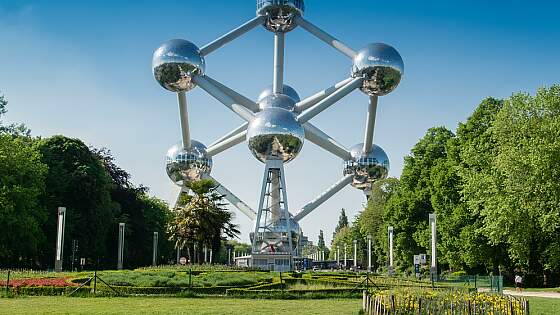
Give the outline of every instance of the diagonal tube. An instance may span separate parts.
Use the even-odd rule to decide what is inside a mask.
[[[294,216],[294,219],[297,223],[323,203],[334,195],[342,189],[352,182],[353,175],[347,175],[344,177],[316,198],[304,206],[302,208],[299,213]]]
[[[350,159],[351,155],[349,151],[343,146],[337,142],[318,128],[308,122],[303,125],[305,132],[305,138],[318,146],[339,157],[345,161]]]
[[[216,155],[232,147],[245,141],[247,133],[246,129],[245,131],[241,131],[234,135],[214,145],[210,146],[207,150],[207,157],[211,157]]]
[[[237,92],[217,81],[207,76],[206,75],[206,79],[225,94],[232,98],[237,104],[242,105],[253,112],[259,111],[259,106],[255,102],[241,94]]]
[[[211,144],[208,146],[211,147],[225,140],[235,136],[240,132],[247,130],[248,124],[247,122],[246,122],[241,125],[215,141]]]
[[[212,42],[209,43],[200,49],[200,53],[202,56],[206,56],[216,50],[251,30],[256,27],[263,24],[265,20],[265,16],[257,16],[233,30],[225,34]]]
[[[332,86],[313,95],[308,97],[305,99],[299,102],[295,105],[295,110],[298,114],[309,108],[313,106],[339,89],[351,81],[354,78],[348,78]]]
[[[356,55],[356,52],[352,49],[334,37],[322,30],[318,27],[314,25],[300,16],[294,16],[295,20],[297,24],[310,33],[316,37],[323,41],[343,54],[353,59]]]
[[[362,85],[363,78],[359,77],[358,78],[354,78],[348,83],[346,85],[327,97],[312,107],[302,112],[297,118],[300,123],[304,123],[308,121],[317,115],[321,112],[329,107],[350,93],[354,90]]]
[[[250,220],[255,220],[256,216],[256,212],[247,205],[246,203],[242,201],[235,195],[210,175],[203,174],[203,179],[210,179],[214,181],[217,185],[215,188],[218,193],[224,196],[225,199],[229,202],[241,212],[247,216]]]
[[[285,32],[276,32],[274,35],[274,53],[273,86],[273,94],[279,94],[283,93],[284,68],[284,60],[285,38]]]
[[[219,89],[213,84],[208,80],[207,76],[194,76],[193,79],[194,82],[203,89],[209,94],[234,112],[242,118],[247,121],[251,121],[254,117],[254,113],[245,107],[237,103],[233,98],[229,96]]]
[[[364,140],[363,153],[367,154],[371,151],[373,144],[374,129],[375,127],[376,115],[378,100],[378,96],[370,96],[367,116],[366,120],[366,124]]]

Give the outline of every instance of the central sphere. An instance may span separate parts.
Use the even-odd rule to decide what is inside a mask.
[[[305,8],[303,0],[257,0],[257,16],[266,16],[267,18],[263,26],[268,30],[274,32],[288,32],[292,30],[297,26],[293,18],[295,15],[299,16],[303,16]]]
[[[294,159],[302,149],[305,137],[303,126],[297,120],[295,114],[285,109],[276,107],[269,107],[256,114],[256,116],[249,124],[247,132],[247,140],[249,148],[253,155],[260,161],[264,163],[267,160],[281,160],[284,162],[288,162]]]
[[[352,74],[353,77],[365,77],[361,89],[365,93],[372,96],[383,96],[393,91],[399,84],[404,73],[404,63],[400,55],[396,49],[386,44],[380,43],[373,43],[358,51],[353,61]]]
[[[299,95],[295,89],[290,86],[284,83],[283,88],[283,92],[280,94],[286,95],[292,98],[296,103],[301,101],[301,99]],[[257,99],[257,103],[261,102],[262,100],[268,96],[273,95],[273,89],[272,85],[270,85],[264,90],[260,93]]]
[[[364,153],[363,148],[363,143],[355,145],[350,149],[352,159],[344,162],[344,175],[354,175],[352,186],[362,190],[367,190],[371,189],[371,184],[378,180],[387,178],[390,166],[389,159],[387,155],[383,149],[377,145],[373,144],[371,152],[367,153]]]
[[[176,144],[168,150],[166,157],[166,170],[169,177],[174,183],[180,186],[184,186],[187,183],[201,180],[203,175],[209,175],[212,167],[212,159],[206,155],[206,147],[201,143],[195,140],[191,140],[191,147],[188,149],[184,149],[182,143]]]
[[[163,43],[154,53],[152,61],[153,75],[162,87],[173,92],[183,92],[191,90],[196,86],[192,80],[193,76],[204,74],[205,68],[205,60],[200,54],[199,48],[191,42],[181,39],[174,39]]]

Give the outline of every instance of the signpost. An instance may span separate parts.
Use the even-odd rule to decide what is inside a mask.
[[[187,258],[185,257],[180,257],[179,262],[181,265],[186,265],[187,261]]]
[[[57,233],[56,246],[55,269],[56,272],[62,272],[63,258],[64,234],[65,221],[66,213],[66,207],[58,207],[58,216]]]

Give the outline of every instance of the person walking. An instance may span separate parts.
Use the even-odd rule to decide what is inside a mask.
[[[523,279],[521,275],[519,274],[517,274],[514,279],[516,288],[516,292],[522,292],[523,290]]]

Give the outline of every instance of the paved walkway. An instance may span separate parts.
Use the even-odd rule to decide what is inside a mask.
[[[560,300],[560,293],[556,292],[536,291],[529,291],[517,292],[514,290],[504,290],[503,293],[506,294],[514,296],[533,297],[554,298],[559,298]]]

